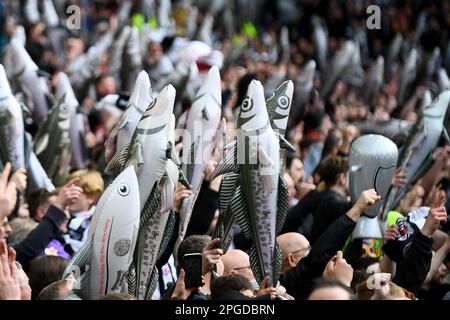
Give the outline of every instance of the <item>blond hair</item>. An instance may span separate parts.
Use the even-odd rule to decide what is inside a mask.
[[[408,298],[413,300],[415,298],[414,294],[403,288],[391,281],[388,282],[389,288],[389,296],[385,299],[390,300],[403,299]],[[369,289],[367,285],[367,280],[356,286],[356,295],[358,300],[370,300],[375,293],[375,289]]]
[[[88,196],[92,196],[96,198],[100,196],[100,195],[104,190],[104,183],[103,179],[101,175],[98,171],[92,170],[77,170],[70,174],[67,180],[69,181],[75,178],[79,178],[80,180],[79,184],[78,184]]]

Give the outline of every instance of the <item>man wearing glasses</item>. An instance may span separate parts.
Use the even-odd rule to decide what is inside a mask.
[[[290,232],[281,235],[277,237],[277,242],[282,252],[282,274],[293,268],[299,263],[301,259],[305,258],[309,253],[311,251],[311,247],[309,242],[304,236],[299,233],[295,232]]]

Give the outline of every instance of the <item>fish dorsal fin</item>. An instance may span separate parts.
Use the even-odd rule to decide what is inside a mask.
[[[180,167],[179,168],[179,182],[183,184],[186,188],[190,190],[191,188],[191,186],[186,177],[184,173]]]
[[[250,250],[249,256],[251,268],[254,275],[258,283],[261,283],[265,277],[264,272],[261,267],[262,262],[259,257],[257,247],[253,244]]]
[[[140,230],[145,226],[147,225],[154,213],[159,207],[159,205],[161,201],[161,191],[158,183],[155,183],[147,200],[142,210],[140,220],[140,224],[139,228]]]
[[[287,150],[291,152],[296,152],[295,147],[286,140],[280,133],[276,132],[275,133],[278,138],[279,138],[280,142],[280,148]]]
[[[139,142],[138,142],[134,145],[134,149],[132,151],[133,153],[129,164],[131,164],[135,166],[136,170],[136,172],[138,172],[143,168],[144,162],[143,147],[141,143]],[[127,159],[127,154],[126,157]]]
[[[45,150],[47,149],[49,138],[49,133],[45,133],[39,141],[37,141],[36,145],[35,154],[38,156]]]
[[[284,225],[287,214],[289,207],[289,199],[288,188],[286,183],[284,179],[280,176],[279,177],[278,188],[277,207],[278,211],[277,212],[276,231],[276,235],[279,235]]]
[[[105,173],[110,174],[119,171],[121,171],[125,164],[128,157],[130,146],[128,143],[126,146],[125,146],[114,155],[108,164],[105,169]]]
[[[249,220],[247,207],[242,189],[242,188],[239,184],[235,192],[234,196],[230,203],[230,213],[234,215],[235,219],[241,230],[241,231],[247,239],[252,239],[252,232],[250,220]]]
[[[85,243],[73,257],[69,264],[64,271],[62,279],[64,279],[71,273],[78,270],[82,267],[90,264],[91,262],[92,240],[90,240]]]
[[[273,160],[268,156],[264,149],[260,146],[258,146],[258,157],[261,163],[260,169],[261,179],[264,186],[265,192],[265,196],[269,195],[273,190],[277,187],[278,177],[279,176],[274,173],[278,173],[279,168],[275,168],[275,164]]]
[[[78,287],[79,289],[78,290],[74,289],[74,291],[81,299],[86,300],[90,300],[90,270],[88,270],[80,276],[77,280]]]
[[[275,244],[273,262],[272,261],[273,271],[273,285],[275,286],[277,283],[279,279],[279,276],[281,272],[282,266],[282,252],[280,247],[276,242]]]
[[[136,268],[134,262],[132,262],[128,271],[127,279],[128,285],[128,293],[134,296],[136,296],[137,285],[137,281]]]
[[[175,148],[173,144],[169,141],[167,146],[166,153],[166,157],[167,159],[171,159],[173,163],[174,163],[178,166],[182,165],[181,164],[181,162]]]
[[[238,172],[238,166],[236,162],[237,148],[237,143],[235,139],[234,141],[229,144],[225,147],[226,153],[225,159],[223,159],[215,169],[212,175],[211,180],[211,181],[215,179],[217,177],[223,174],[228,173],[234,173]]]

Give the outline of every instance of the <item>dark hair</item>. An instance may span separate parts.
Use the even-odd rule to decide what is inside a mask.
[[[32,191],[28,196],[26,200],[28,204],[29,214],[30,212],[30,217],[34,219],[35,218],[38,207],[48,202],[49,197],[50,198],[51,194],[47,190],[43,188],[39,188]]]
[[[331,156],[326,158],[320,163],[320,167],[318,172],[321,178],[325,183],[327,187],[330,187],[337,183],[340,174],[344,174],[348,172],[348,161],[346,158],[339,156]]]
[[[331,150],[334,148],[339,147],[340,141],[341,140],[334,130],[330,130],[330,131],[324,142],[321,159],[323,159],[330,155]]]
[[[67,259],[57,256],[40,256],[35,258],[30,262],[29,273],[29,283],[33,293],[35,295],[39,294],[45,287],[54,282],[59,280],[62,276],[65,269],[68,263]]]
[[[286,156],[286,169],[289,170],[290,170],[291,167],[295,159],[299,159],[300,160],[295,154],[291,154],[287,153]]]
[[[322,277],[315,280],[314,281],[312,290],[310,294],[314,291],[320,289],[333,288],[337,287],[342,289],[348,293],[349,295],[350,300],[356,300],[356,297],[354,292],[348,287],[343,284],[337,280],[333,278],[326,278]]]
[[[252,80],[256,79],[256,75],[255,74],[247,73],[238,81],[237,86],[237,97],[236,101],[235,108],[239,107],[245,98],[249,86]]]
[[[205,235],[190,235],[183,240],[180,244],[178,248],[177,255],[177,263],[179,268],[184,268],[183,262],[183,258],[185,254],[196,253],[202,253],[203,250],[208,244],[211,240],[209,236]]]
[[[236,291],[249,290],[253,291],[252,285],[248,279],[243,276],[239,274],[231,274],[219,277],[214,280],[211,285],[211,298],[214,300],[220,299],[224,294],[230,291]]]

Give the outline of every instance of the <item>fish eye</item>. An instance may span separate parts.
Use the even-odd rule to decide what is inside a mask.
[[[253,100],[247,97],[247,98],[244,99],[241,106],[242,111],[244,111],[245,112],[250,110],[253,106]]]
[[[130,190],[129,186],[126,184],[123,183],[118,186],[118,193],[122,196],[127,196],[129,194]]]
[[[277,101],[280,108],[283,109],[287,109],[289,105],[289,98],[285,95],[281,96],[280,96]]]

